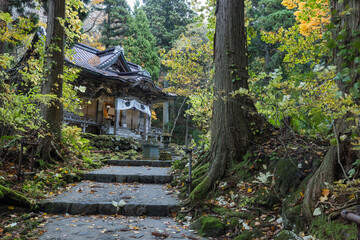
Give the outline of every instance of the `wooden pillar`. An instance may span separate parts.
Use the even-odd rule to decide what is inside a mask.
[[[148,140],[148,132],[147,121],[148,115],[144,113],[144,139],[147,140]]]
[[[97,102],[97,106],[96,119],[97,123],[101,123],[100,124],[103,122],[104,108],[104,104],[102,100],[100,99],[98,99]]]
[[[127,110],[122,110],[124,111],[121,111],[122,116],[121,119],[121,127],[125,126],[124,125],[125,123],[127,128],[127,120],[126,122],[127,118]]]
[[[114,124],[114,135],[116,135],[117,131],[119,128],[120,111],[120,107],[118,103],[119,103],[120,98],[115,98],[115,109]]]

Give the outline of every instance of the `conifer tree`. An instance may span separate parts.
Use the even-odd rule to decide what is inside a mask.
[[[181,33],[186,32],[186,26],[193,21],[194,12],[190,8],[190,4],[188,0],[171,0],[173,1],[165,0],[143,0],[145,5],[144,10],[148,18],[150,23],[150,27],[151,31],[156,38],[158,46],[164,47],[166,49],[170,49],[173,41],[177,40]]]
[[[134,63],[139,65],[148,71],[153,79],[157,79],[160,69],[160,61],[158,52],[158,48],[156,46],[156,39],[150,31],[150,25],[143,8],[139,8],[139,3],[137,0],[134,10],[134,17],[130,22],[128,31],[130,35],[124,41],[125,54],[126,54],[128,60]]]
[[[106,49],[112,46],[121,45],[124,39],[128,34],[128,25],[130,18],[131,20],[130,8],[126,1],[127,0],[104,0],[103,4],[104,8],[102,9],[105,14],[104,20],[101,27],[102,29],[101,33],[102,37],[101,36],[100,42],[105,45]]]

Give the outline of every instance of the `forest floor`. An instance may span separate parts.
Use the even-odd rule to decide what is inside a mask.
[[[321,210],[320,214],[314,214],[315,218],[312,225],[308,226],[301,222],[304,217],[301,208],[306,186],[306,181],[317,168],[326,154],[328,142],[311,139],[305,136],[292,132],[288,129],[279,129],[266,136],[262,136],[262,144],[254,145],[248,151],[243,162],[233,164],[217,187],[208,199],[191,211],[182,213],[178,217],[195,229],[203,236],[216,236],[215,239],[323,239],[353,239],[356,235],[356,226],[349,224],[339,216],[339,210],[331,207],[337,197],[334,188],[325,189],[318,205]],[[178,181],[173,183],[177,189],[181,192],[180,196],[186,199],[189,185],[185,183],[189,173],[186,167],[187,159],[174,163],[173,172],[177,177]],[[208,165],[193,168],[192,176],[194,187],[203,177]],[[201,152],[199,152],[195,159],[201,159]],[[338,206],[348,201],[337,202]],[[210,221],[214,227],[208,227]],[[295,228],[295,231],[284,230]]]

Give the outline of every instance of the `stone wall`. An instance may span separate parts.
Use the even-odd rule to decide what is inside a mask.
[[[96,135],[89,133],[81,133],[83,137],[89,140],[90,140],[90,144],[93,148],[92,150],[108,151],[112,151],[116,152],[121,151],[127,151],[132,149],[138,151],[136,152],[140,152],[142,151],[142,147],[140,143],[138,141],[131,138],[124,138],[116,136],[110,135]]]

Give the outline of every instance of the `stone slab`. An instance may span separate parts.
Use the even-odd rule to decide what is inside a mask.
[[[90,180],[100,182],[118,182],[125,183],[123,182],[132,183],[136,182],[141,183],[150,183],[161,184],[168,183],[172,181],[172,176],[168,174],[169,168],[151,167],[144,167],[111,166],[100,169],[84,174],[84,180]]]
[[[163,185],[153,184],[139,184],[117,183],[104,183],[88,181],[83,181],[65,192],[41,203],[40,206],[43,211],[54,213],[85,214],[105,214],[112,215],[116,213],[129,216],[140,216],[144,215],[151,216],[169,216],[174,212],[179,211],[179,203],[175,195],[172,191],[167,191]],[[115,201],[118,202],[123,199],[126,203],[125,207],[120,208],[118,212],[111,202]]]
[[[171,167],[171,165],[173,161],[169,161],[151,160],[109,160],[105,162],[110,165],[123,166],[143,166],[160,167]]]
[[[67,239],[78,240],[96,239],[97,240],[111,240],[140,239],[144,240],[163,239],[167,236],[167,239],[188,239],[189,235],[193,239],[200,239],[192,232],[183,228],[170,218],[144,217],[104,216],[99,215],[89,216],[70,216],[60,215],[58,216],[51,216],[43,228],[41,229],[46,232],[38,239],[43,240]],[[155,236],[159,234],[164,234],[162,239],[160,236]]]

